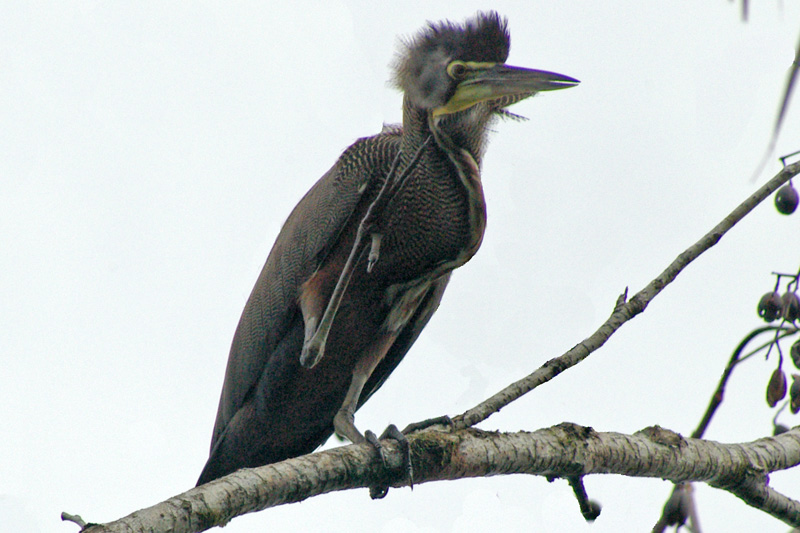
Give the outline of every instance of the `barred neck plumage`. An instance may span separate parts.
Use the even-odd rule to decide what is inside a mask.
[[[486,126],[492,115],[488,108],[480,104],[460,113],[435,117],[431,111],[415,107],[407,96],[404,100],[404,115],[401,166],[405,166],[428,137],[432,137],[434,142],[429,142],[425,150],[437,152],[442,163],[452,165],[452,177],[456,178],[454,185],[461,188],[466,200],[470,231],[470,236],[464,248],[453,260],[445,262],[436,269],[435,276],[456,268],[467,262],[477,251],[482,241],[486,225],[486,208],[480,174],[480,160],[485,142]]]
[[[485,147],[487,127],[494,117],[494,113],[485,104],[479,104],[456,114],[431,117],[431,111],[415,106],[408,97],[404,97],[403,104],[403,139],[402,144],[403,154],[402,158],[404,162],[410,160],[418,147],[431,135],[436,133],[439,138],[446,138],[450,141],[444,145],[437,141],[440,149],[446,153],[457,147],[467,151],[479,168]]]

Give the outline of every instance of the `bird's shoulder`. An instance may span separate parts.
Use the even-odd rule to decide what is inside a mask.
[[[291,243],[304,262],[313,261],[314,256],[320,261],[320,253],[324,254],[351,216],[364,193],[370,186],[385,177],[395,156],[400,149],[402,130],[399,126],[384,127],[384,131],[375,135],[359,138],[344,150],[332,167],[310,188],[289,215],[283,226],[276,244]],[[297,250],[298,243],[302,246],[302,250]]]
[[[335,174],[333,178],[334,183],[340,185],[354,179],[358,186],[363,186],[365,181],[378,177],[382,177],[387,172],[392,160],[400,149],[402,137],[402,125],[384,125],[381,132],[375,135],[359,138],[347,148],[343,152],[334,167]]]

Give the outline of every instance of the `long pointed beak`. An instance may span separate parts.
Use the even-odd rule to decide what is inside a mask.
[[[460,82],[454,94],[444,107],[438,108],[436,114],[445,114],[457,112],[483,101],[492,100],[507,97],[516,97],[520,100],[538,92],[555,90],[573,87],[580,83],[577,79],[553,72],[523,68],[502,64],[494,65],[475,69],[469,72],[464,80]]]
[[[547,71],[530,69],[502,64],[498,64],[486,69],[477,70],[460,84],[459,89],[463,86],[467,87],[477,85],[488,88],[498,96],[562,89],[576,86],[580,83],[577,79],[557,73]]]

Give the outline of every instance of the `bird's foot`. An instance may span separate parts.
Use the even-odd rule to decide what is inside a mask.
[[[301,351],[300,360],[300,364],[304,367],[309,369],[314,367],[322,357],[325,351],[326,337],[318,333],[316,333],[306,341],[305,341]]]
[[[401,433],[394,424],[390,424],[379,438],[371,431],[367,430],[364,434],[366,441],[373,445],[380,455],[383,464],[385,468],[389,469],[389,462],[384,447],[379,441],[385,439],[394,439],[400,446],[403,457],[402,469],[403,473],[399,479],[403,479],[408,481],[409,486],[413,489],[413,469],[411,461],[409,442],[402,431]],[[370,487],[370,497],[373,499],[380,499],[386,496],[390,487],[388,485],[378,485]]]
[[[389,460],[386,450],[380,441],[386,439],[392,439],[398,442],[403,457],[402,470],[402,477],[397,476],[396,480],[407,480],[409,486],[413,489],[414,475],[409,442],[405,435],[437,425],[452,427],[453,423],[449,416],[445,415],[410,424],[401,432],[393,423],[389,425],[379,438],[370,430],[365,431],[364,439],[371,444],[379,453],[383,465],[388,471],[389,467]],[[370,498],[375,499],[381,499],[387,495],[389,488],[388,484],[370,486]]]

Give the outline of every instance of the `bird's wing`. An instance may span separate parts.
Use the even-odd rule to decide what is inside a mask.
[[[232,418],[242,406],[261,375],[275,348],[284,336],[299,309],[297,302],[300,285],[308,279],[322,262],[350,217],[367,186],[374,180],[383,178],[389,167],[367,159],[374,158],[390,162],[399,148],[399,133],[391,132],[359,140],[346,150],[337,162],[305,195],[291,213],[282,228],[245,306],[232,343],[211,444],[212,450]]]
[[[359,400],[358,407],[362,406],[383,384],[389,376],[393,372],[427,324],[439,305],[450,278],[450,271],[433,282],[430,288],[412,317],[403,329],[390,349],[375,369],[365,385]]]

